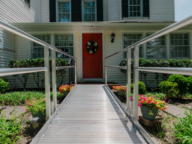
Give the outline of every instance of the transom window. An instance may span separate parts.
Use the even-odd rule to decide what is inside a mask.
[[[71,17],[70,19],[70,13],[71,9],[70,6],[70,2],[58,2],[58,21],[61,22],[70,22],[71,20],[70,21]]]
[[[129,16],[132,17],[141,17],[141,13],[142,9],[141,4],[142,6],[142,0],[129,0]]]
[[[124,48],[126,48],[126,47],[131,45],[142,39],[142,34],[124,34],[124,38],[123,45],[124,43]],[[143,50],[142,45],[140,45],[140,49],[139,54],[140,57],[143,57]],[[134,53],[134,49],[132,49],[131,54],[132,52],[131,56],[133,59]],[[124,52],[124,58],[127,58],[127,52]]]
[[[189,52],[190,54],[189,43],[189,35],[187,34],[171,34],[171,43],[170,56],[173,58],[187,58],[190,56]]]
[[[165,58],[166,56],[166,47],[165,36],[164,36],[154,39],[147,43],[147,58]],[[146,35],[148,36],[151,34]]]
[[[68,34],[66,35],[55,35],[55,46],[59,49],[60,49],[65,52],[71,55],[73,55],[73,46],[74,48],[73,41],[73,36],[72,34]],[[56,53],[57,57],[62,58],[68,58],[68,56],[66,56],[60,53]]]
[[[83,20],[86,21],[96,21],[96,5],[95,1],[89,0],[91,1],[86,1],[84,0],[83,3]]]
[[[33,42],[32,45],[32,58],[44,58],[44,47],[43,46]],[[50,36],[48,35],[34,35],[34,37],[35,37],[49,44],[50,44]]]

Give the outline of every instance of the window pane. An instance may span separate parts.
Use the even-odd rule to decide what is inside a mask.
[[[55,35],[55,40],[56,38],[55,45],[56,47],[61,50],[71,55],[73,55],[73,35],[69,35],[69,34],[67,35]],[[62,55],[64,54],[56,53],[56,56],[60,58],[68,58],[68,56]]]
[[[95,21],[95,10],[96,12],[95,7],[95,2],[89,2],[85,1],[84,4],[84,21]]]
[[[171,41],[170,56],[173,58],[187,58],[191,55],[189,55],[190,51],[189,46],[189,38],[188,34],[171,34],[170,39],[171,37]]]
[[[44,47],[36,43],[33,43],[32,46],[32,58],[43,58],[44,56]],[[35,37],[49,44],[50,44],[50,36],[48,35],[34,35],[34,37]]]
[[[70,3],[68,2],[59,2],[58,5],[58,12],[59,22],[70,22]]]
[[[162,36],[158,38],[152,40],[147,43],[147,58],[159,58],[159,59],[167,57],[166,56],[166,49],[165,36]],[[150,34],[147,34],[148,37]]]
[[[141,15],[141,0],[130,0],[129,3],[129,13],[130,17],[140,17]]]
[[[124,47],[123,45],[124,48],[142,39],[142,34],[124,34],[124,45],[123,43]],[[139,56],[142,57],[143,57],[143,49],[142,44],[140,47]],[[126,55],[127,52],[124,52],[124,58],[128,57],[127,56],[127,53]],[[132,56],[131,56],[133,59],[133,55],[134,51],[132,50],[131,54],[132,52]]]

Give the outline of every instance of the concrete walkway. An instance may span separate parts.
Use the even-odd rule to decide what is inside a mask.
[[[165,105],[169,107],[167,108],[169,109],[165,110],[165,112],[170,114],[175,117],[185,117],[185,109],[180,108],[171,104],[167,104]]]
[[[14,113],[16,117],[20,116],[21,114],[26,112],[25,108],[26,110],[25,106],[5,106],[6,108],[5,109],[1,111],[1,113],[0,117],[3,115],[5,115],[7,120],[8,119],[9,119],[13,117],[13,115]]]

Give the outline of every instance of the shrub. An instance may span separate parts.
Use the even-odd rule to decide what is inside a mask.
[[[112,90],[120,91],[123,90],[126,92],[126,86],[125,86],[119,85],[121,86],[112,86]]]
[[[21,119],[15,118],[15,116],[8,121],[7,120],[6,118],[5,120],[5,116],[3,113],[2,116],[0,118],[0,143],[3,144],[17,144],[20,140],[22,136],[20,136],[20,132],[21,134],[23,120]]]
[[[159,86],[161,91],[165,94],[166,94],[166,96],[167,100],[170,96],[177,96],[179,92],[178,86],[179,85],[175,82],[164,81],[160,83]]]
[[[75,86],[71,85],[65,84],[67,85],[61,85],[61,88],[60,86],[59,90],[61,94],[66,91],[70,92],[73,88]]]
[[[185,113],[186,117],[182,118],[177,118],[177,120],[174,124],[173,122],[174,126],[172,129],[175,133],[174,134],[176,140],[180,140],[182,143],[183,144],[191,144],[192,142],[192,112],[187,112]]]
[[[5,93],[8,89],[9,91],[9,83],[4,81],[4,80],[0,78],[0,93]]]
[[[187,93],[188,85],[188,83],[187,78],[182,75],[174,74],[175,75],[171,75],[168,80],[170,82],[176,82],[178,85],[179,92],[177,96],[179,97],[180,96],[181,97]]]
[[[45,114],[46,105],[45,102],[46,101],[45,98],[41,98],[37,100],[36,99],[28,100],[26,102],[26,111],[28,111],[34,114],[37,114],[38,112],[42,112],[40,113]]]
[[[191,95],[192,93],[192,76],[190,76],[187,78],[188,82],[188,91]]]
[[[139,94],[146,94],[147,93],[145,84],[143,82],[139,81]],[[131,84],[131,90],[133,94],[133,90],[134,84],[135,83]]]

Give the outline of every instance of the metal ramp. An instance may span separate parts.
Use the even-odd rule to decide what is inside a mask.
[[[31,143],[34,144],[38,143],[39,144],[75,144],[126,144],[143,144],[147,143],[136,128],[125,114],[114,98],[109,91],[106,86],[102,85],[76,85],[74,88],[49,120],[33,140]]]

